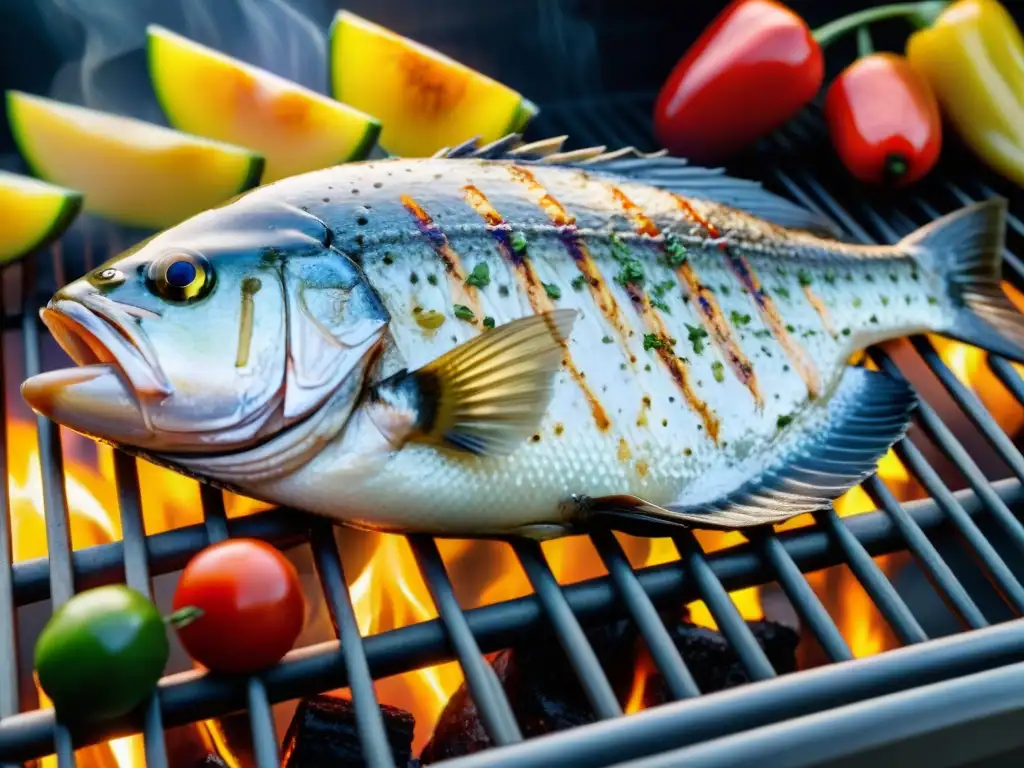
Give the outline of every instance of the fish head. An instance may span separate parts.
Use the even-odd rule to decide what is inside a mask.
[[[387,323],[381,306],[366,299],[370,289],[356,264],[331,247],[331,232],[318,218],[285,203],[248,203],[244,201],[210,210],[135,246],[59,290],[41,311],[42,320],[77,367],[40,374],[22,383],[22,395],[36,411],[73,430],[112,443],[159,453],[222,453],[254,445],[313,412],[356,367],[353,346],[365,353]]]

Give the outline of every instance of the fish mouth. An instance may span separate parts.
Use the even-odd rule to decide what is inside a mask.
[[[89,298],[84,300],[56,299],[40,310],[40,317],[60,346],[79,367],[105,365],[114,367],[123,377],[137,396],[162,398],[171,394],[172,390],[144,337],[135,325],[131,315],[114,302]]]
[[[104,299],[98,302],[56,297],[40,313],[40,317],[59,345],[77,366],[42,373],[27,379],[21,386],[22,396],[35,411],[75,431],[100,439],[117,441],[144,447],[154,439],[154,432],[145,414],[144,401],[159,401],[171,394],[172,390],[131,315],[114,302]]]

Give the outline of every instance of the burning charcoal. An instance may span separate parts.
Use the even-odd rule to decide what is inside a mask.
[[[507,695],[523,734],[526,738],[591,722],[596,718],[555,636],[540,636],[498,654],[492,662],[492,666]],[[742,684],[749,679],[729,645],[718,632],[684,621],[670,624],[670,634],[701,690],[706,693]],[[455,692],[442,713],[431,740],[421,756],[423,765],[489,748],[490,742],[464,684]],[[623,620],[589,631],[587,636],[620,701],[628,699],[634,680],[634,670],[645,647],[632,622]],[[777,671],[784,673],[796,669],[795,654],[799,636],[789,628],[772,622],[758,621],[747,624]],[[660,675],[654,673],[645,687],[643,701],[646,706],[663,703],[669,697]]]
[[[286,734],[284,742],[282,768],[341,768],[361,766],[365,764],[355,718],[354,706],[350,700],[326,695],[319,695],[302,701],[297,708]],[[414,724],[413,716],[405,710],[381,704],[386,731],[396,765],[405,767],[410,763]]]

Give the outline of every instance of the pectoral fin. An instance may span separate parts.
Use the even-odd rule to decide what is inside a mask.
[[[488,456],[507,454],[538,429],[553,393],[554,377],[562,363],[563,347],[576,316],[576,310],[558,310],[519,319],[485,332],[439,357],[416,371],[398,373],[378,385],[371,394],[372,400],[397,412],[411,414],[414,425],[405,439],[440,445],[477,455]]]

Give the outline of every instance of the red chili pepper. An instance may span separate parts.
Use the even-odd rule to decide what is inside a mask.
[[[937,99],[927,81],[915,71],[904,57],[891,53],[872,53],[857,60],[843,71],[828,88],[824,104],[825,116],[832,142],[840,159],[852,175],[863,182],[901,187],[911,184],[926,175],[936,163],[941,152],[942,134],[940,111]]]
[[[735,0],[722,11],[677,64],[660,91],[655,107],[654,126],[658,141],[671,152],[701,163],[715,162],[777,129],[812,99],[822,85],[824,74],[823,53],[802,18],[775,0]]]

